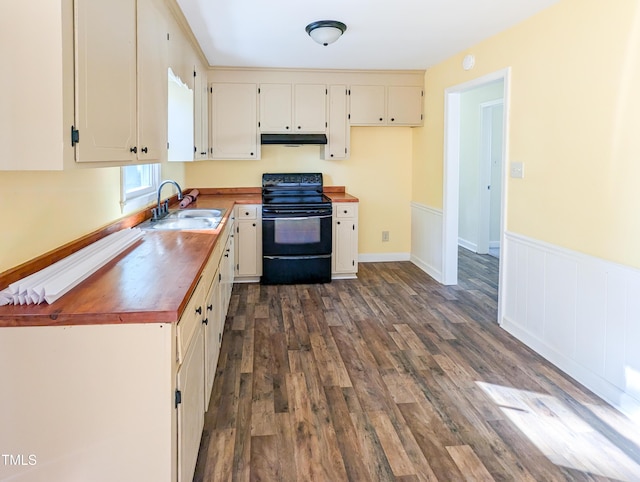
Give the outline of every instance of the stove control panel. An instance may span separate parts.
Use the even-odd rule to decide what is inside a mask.
[[[288,188],[292,187],[307,188],[313,188],[322,187],[323,183],[322,173],[264,173],[262,179],[262,187],[273,188]]]

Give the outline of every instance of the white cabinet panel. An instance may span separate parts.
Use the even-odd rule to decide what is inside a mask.
[[[333,241],[332,264],[332,278],[351,278],[355,277],[358,269],[358,203],[333,203]]]
[[[387,86],[387,123],[390,125],[405,125],[409,126],[422,124],[423,98],[423,88],[420,86]]]
[[[140,161],[164,161],[167,157],[167,124],[168,98],[167,77],[168,49],[166,21],[153,0],[138,0],[138,18],[142,20],[138,25],[137,61],[138,67],[138,129],[137,156]]]
[[[229,83],[213,83],[211,87],[211,124],[210,128],[211,136],[210,152],[213,159],[260,159],[260,148],[257,124],[257,84]]]
[[[325,84],[260,84],[260,132],[265,133],[324,133],[326,129],[326,112],[327,90]]]
[[[293,126],[295,132],[314,133],[322,133],[326,132],[327,126],[327,88],[325,85],[313,84],[298,84],[294,86],[293,117],[294,121]]]
[[[136,96],[136,2],[132,0],[115,0],[108,2],[97,2],[89,0],[74,1],[76,25],[76,127],[79,131],[80,140],[76,147],[76,160],[80,162],[93,161],[134,161],[136,157],[136,135],[137,131]]]
[[[332,160],[347,159],[349,154],[350,129],[347,122],[348,110],[348,94],[346,85],[333,85],[329,87],[328,112],[328,126],[327,137],[328,143],[322,149],[323,158]]]
[[[236,277],[255,280],[262,274],[262,240],[261,209],[261,205],[238,205],[237,208],[236,232],[237,236],[236,243]]]
[[[204,353],[203,330],[199,328],[195,337],[177,374],[177,389],[179,394],[177,404],[178,416],[178,482],[186,482],[192,480],[197,459],[201,436],[204,425]]]
[[[350,88],[350,115],[349,119],[351,125],[360,125],[364,126],[373,125],[385,125],[385,87],[382,85],[352,85]]]

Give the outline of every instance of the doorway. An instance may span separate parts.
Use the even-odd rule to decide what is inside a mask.
[[[508,100],[510,69],[505,69],[459,85],[448,88],[445,92],[445,121],[444,173],[443,226],[443,260],[442,279],[444,284],[449,285],[458,284],[458,254],[460,210],[460,176],[461,168],[463,111],[462,107],[464,94],[479,88],[488,86],[497,82],[502,82],[502,140],[501,153],[502,165],[506,163],[508,149],[508,117],[509,109]],[[507,203],[506,176],[507,169],[503,167],[500,171],[498,182],[500,186],[499,220],[493,220],[499,227],[499,245],[504,247],[504,235]],[[498,321],[502,314],[501,303],[504,284],[500,282],[498,296]],[[503,263],[499,263],[499,281],[503,278],[502,267]],[[490,196],[486,202],[490,207],[491,201]],[[486,170],[482,179],[486,180]]]

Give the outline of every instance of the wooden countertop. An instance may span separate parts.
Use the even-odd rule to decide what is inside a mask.
[[[145,231],[144,238],[113,260],[51,305],[47,304],[16,306],[12,305],[0,306],[0,327],[138,323],[173,323],[178,321],[193,291],[201,273],[227,222],[235,204],[261,204],[260,188],[226,189],[205,189],[199,189],[201,195],[187,208],[226,208],[225,216],[216,230],[200,231]],[[333,202],[358,202],[357,198],[346,193],[344,189],[326,192]],[[150,216],[146,214],[131,216],[135,221],[120,221],[114,224],[120,229],[138,224]],[[61,257],[51,253],[38,259],[38,265],[51,264]],[[28,263],[19,267],[19,273],[30,274]],[[95,241],[101,236],[93,232],[87,239]],[[4,274],[4,287],[11,281],[11,276]],[[64,252],[80,249],[64,246]],[[107,234],[114,229],[107,228],[101,231]]]

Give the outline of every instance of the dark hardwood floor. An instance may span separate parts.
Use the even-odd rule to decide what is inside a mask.
[[[640,431],[629,420],[503,331],[496,323],[498,259],[460,252],[460,281],[456,287],[442,287],[410,262],[361,263],[358,280],[345,280],[319,285],[277,286],[235,284],[215,382],[206,420],[195,477],[196,481],[476,481],[570,481],[640,480]]]

